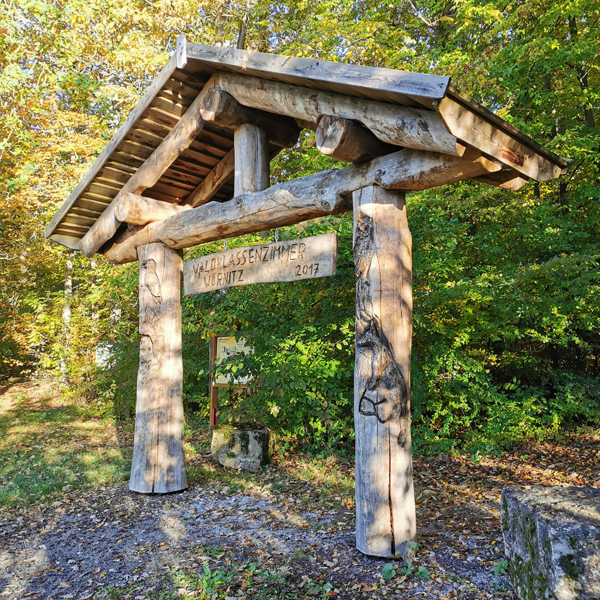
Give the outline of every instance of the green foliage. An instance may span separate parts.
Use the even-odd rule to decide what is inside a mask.
[[[215,292],[187,298],[183,310],[185,332],[207,339],[213,333],[232,333],[245,338],[254,351],[251,355],[231,357],[219,370],[237,377],[252,376],[250,389],[231,390],[220,399],[221,418],[227,420],[259,421],[293,436],[300,436],[312,444],[337,444],[351,439],[353,356],[353,290],[353,267],[351,251],[351,224],[349,220],[332,217],[300,227],[281,230],[281,236],[286,238],[318,234],[336,230],[339,236],[338,265],[335,277],[300,282],[231,288],[226,292]],[[214,244],[189,252],[195,256],[216,251]],[[247,236],[234,241],[229,247],[246,244],[250,241]],[[198,379],[204,384],[207,365],[198,370]]]
[[[503,575],[507,573],[508,569],[508,561],[505,559],[501,559],[497,564],[494,569],[494,570],[495,575]]]
[[[396,572],[394,568],[392,563],[386,563],[383,568],[381,574],[384,580],[389,580],[393,578],[396,574]]]
[[[204,600],[209,600],[232,579],[224,570],[211,569],[207,564],[204,564],[202,571],[198,573],[188,574],[181,570],[174,570],[173,577],[175,584],[197,593],[198,598]]]
[[[464,184],[447,190],[416,194],[410,200],[409,213],[414,233],[415,289],[415,319],[413,400],[418,446],[444,450],[461,439],[475,452],[529,437],[540,438],[582,421],[596,423],[600,418],[600,390],[595,356],[599,345],[600,279],[597,231],[584,220],[579,222],[552,201],[552,191],[543,199],[537,199],[530,189],[517,194],[485,189],[476,184]]]
[[[430,577],[430,573],[426,567],[424,566],[419,566],[419,567],[416,573],[417,576],[424,579],[429,579]]]

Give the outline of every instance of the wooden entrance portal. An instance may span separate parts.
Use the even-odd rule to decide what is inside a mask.
[[[552,154],[509,124],[458,93],[447,77],[302,59],[193,44],[179,36],[176,52],[47,227],[45,237],[91,257],[99,251],[114,265],[140,261],[140,347],[134,451],[130,489],[144,493],[172,492],[187,488],[182,442],[181,281],[183,248],[353,210],[356,277],[356,335],[355,394],[357,548],[374,557],[403,555],[416,535],[410,428],[410,357],[412,326],[412,259],[405,193],[470,179],[516,191],[530,180],[547,181],[566,172],[568,162]],[[327,171],[270,186],[269,161],[283,149],[294,146],[302,129],[315,130],[317,147],[322,153],[352,164],[342,169]],[[232,281],[232,274],[224,274],[218,281]]]

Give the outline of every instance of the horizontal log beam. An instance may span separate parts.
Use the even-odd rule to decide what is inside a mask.
[[[262,111],[252,109],[242,105],[228,93],[222,90],[214,88],[207,91],[202,100],[200,111],[201,115],[205,121],[212,121],[223,127],[238,128],[243,125],[251,124],[265,131],[269,142],[283,148],[293,147],[297,142],[301,129],[293,118],[273,114]]]
[[[125,193],[120,197],[115,206],[115,218],[121,222],[137,225],[145,225],[149,223],[165,219],[186,210],[190,210],[192,206],[182,206],[146,197],[131,193]]]
[[[273,186],[263,191],[239,196],[225,203],[212,202],[147,226],[137,231],[125,231],[104,254],[111,263],[122,264],[137,261],[136,248],[145,244],[161,241],[170,247],[178,249],[212,241],[270,229],[344,211],[351,207],[350,195],[354,191],[374,184],[388,189],[421,190],[478,176],[500,167],[482,158],[480,154],[469,149],[464,159],[443,154],[405,149],[359,165],[353,165],[343,169],[326,171]]]
[[[204,126],[204,121],[200,114],[200,108],[204,94],[213,87],[209,81],[173,129],[144,163],[137,170],[121,189],[109,205],[82,239],[80,243],[80,250],[86,257],[91,257],[109,240],[114,236],[121,223],[115,216],[115,208],[121,197],[127,193],[139,194],[156,184],[163,174],[184,150],[188,148]]]
[[[326,115],[342,117],[360,122],[372,132],[382,142],[409,148],[444,153],[459,157],[464,151],[464,147],[457,143],[456,137],[449,132],[440,115],[432,111],[356,98],[235,74],[216,73],[212,79],[213,86],[228,92],[239,102],[245,106],[292,117],[297,120],[312,122],[316,126],[322,116]]]
[[[397,147],[382,142],[369,130],[356,121],[339,117],[325,115],[320,119],[316,132],[316,144],[319,151],[324,154],[346,162],[358,163],[367,161],[382,155],[397,151]]]

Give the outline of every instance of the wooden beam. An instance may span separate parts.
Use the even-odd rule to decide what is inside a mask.
[[[162,220],[180,212],[191,209],[191,206],[182,206],[141,196],[133,193],[126,193],[121,196],[115,207],[115,218],[122,222],[137,225],[145,225],[148,223]]]
[[[475,180],[494,186],[513,191],[516,191],[522,188],[528,181],[528,179],[520,176],[520,173],[513,169],[490,173],[474,178]]]
[[[404,194],[372,186],[353,193],[354,215],[354,255],[356,275],[356,351],[354,385],[356,547],[366,555],[383,557],[406,556],[409,552],[408,543],[416,539],[416,515],[413,482],[410,413],[410,367],[412,324],[412,246]]]
[[[113,152],[125,138],[133,125],[141,116],[161,90],[176,69],[176,56],[172,57],[154,80],[136,106],[129,114],[127,118],[80,181],[48,225],[43,233],[47,239],[79,197],[89,185],[110,158]]]
[[[443,154],[405,149],[359,165],[353,165],[343,169],[326,171],[273,186],[261,192],[240,196],[223,203],[212,202],[147,226],[140,230],[124,232],[104,254],[111,263],[120,264],[136,261],[136,247],[160,240],[172,248],[183,248],[211,241],[274,228],[344,211],[349,208],[349,196],[353,191],[375,184],[388,189],[421,190],[481,175],[490,168],[489,161],[481,161],[481,155],[469,149],[466,159]]]
[[[232,148],[218,164],[193,191],[186,199],[184,203],[192,207],[196,207],[206,203],[234,173],[235,167],[235,154]]]
[[[291,117],[317,124],[320,118],[325,115],[342,117],[360,122],[372,132],[382,142],[409,148],[446,153],[455,156],[460,156],[464,149],[448,131],[440,115],[432,111],[333,94],[308,88],[232,74],[216,73],[212,79],[212,85],[229,93],[240,103],[249,107]]]
[[[258,192],[268,188],[270,183],[270,164],[266,130],[248,123],[244,123],[235,128],[234,138],[235,164],[234,195],[239,196],[249,193]]]
[[[419,191],[476,177],[491,172],[499,171],[503,166],[499,163],[488,159],[472,148],[468,148],[462,158],[436,153],[432,153],[406,149],[396,153],[374,159],[368,163],[372,180],[367,185],[374,183],[386,189],[394,189]],[[393,160],[396,155],[401,156],[401,160]],[[378,165],[383,167],[378,170]]]
[[[553,162],[530,147],[456,101],[450,98],[445,98],[439,103],[438,110],[448,128],[453,135],[519,172],[537,181],[545,181],[559,177],[565,171],[563,167]]]
[[[382,155],[397,151],[397,147],[382,142],[366,128],[356,121],[339,117],[326,115],[320,118],[316,133],[316,144],[319,151],[324,154],[346,162],[361,163]]]
[[[121,223],[115,216],[115,207],[122,195],[129,192],[139,194],[154,185],[182,152],[187,149],[204,126],[204,121],[200,115],[200,108],[203,96],[204,89],[176,125],[163,141],[121,189],[104,212],[81,240],[80,249],[85,256],[91,257],[109,240],[113,237]]]
[[[533,139],[507,121],[473,100],[467,95],[450,85],[448,89],[447,96],[480,116],[485,120],[490,122],[497,127],[517,139],[554,163],[560,165],[563,170],[562,174],[566,174],[572,159],[560,157],[541,145]],[[434,105],[438,104],[434,102]]]
[[[237,128],[245,124],[251,124],[266,131],[268,141],[283,148],[293,147],[299,138],[300,128],[293,118],[267,113],[263,111],[254,110],[242,105],[228,93],[216,88],[207,91],[203,98],[200,110],[203,119],[208,122],[213,121],[224,127]]]
[[[138,249],[139,259],[139,317],[140,347],[133,457],[129,486],[130,490],[143,493],[168,493],[187,489],[183,447],[183,408],[182,393],[183,381],[181,315],[181,291],[183,260],[183,253],[169,248],[161,243],[153,243]]]
[[[412,72],[407,72],[390,69],[308,59],[249,51],[237,50],[227,47],[212,47],[199,44],[187,43],[187,59],[206,66],[212,70],[244,73],[254,77],[276,78],[289,83],[303,85],[308,79],[333,91],[354,96],[377,96],[388,101],[406,104],[412,99],[430,107],[432,100],[443,98],[446,94],[450,81],[449,77]]]

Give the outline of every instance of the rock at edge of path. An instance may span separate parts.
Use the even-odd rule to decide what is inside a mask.
[[[505,552],[509,562],[509,573],[511,581],[520,600],[600,600],[600,490],[592,488],[562,487],[545,488],[533,486],[529,489],[513,487],[503,488],[501,504],[501,523],[505,546]]]
[[[241,426],[221,425],[212,428],[211,454],[214,460],[226,467],[242,469],[254,472],[258,471],[260,467],[268,464],[271,460],[274,444],[274,433],[268,428],[253,428]]]

